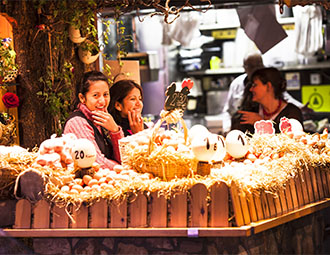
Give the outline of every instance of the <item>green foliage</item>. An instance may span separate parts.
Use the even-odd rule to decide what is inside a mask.
[[[56,128],[58,133],[60,128],[64,123],[68,116],[70,108],[70,103],[72,96],[72,90],[71,90],[73,78],[73,67],[71,63],[65,62],[61,70],[57,71],[53,71],[49,65],[47,68],[47,74],[38,80],[44,85],[43,90],[38,92],[37,95],[43,98],[44,102],[46,106],[46,112],[50,114],[58,121],[58,125]]]
[[[17,70],[18,68],[17,64],[15,62],[16,57],[16,53],[12,48],[10,45],[10,38],[1,38],[0,36],[0,77],[2,77],[1,79],[8,75],[12,72]]]

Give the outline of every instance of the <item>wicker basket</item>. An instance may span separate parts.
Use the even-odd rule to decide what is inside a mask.
[[[155,139],[160,128],[160,127],[164,120],[160,119],[155,125],[152,131],[152,133],[149,139],[148,150],[145,155],[134,162],[127,163],[132,166],[134,170],[138,172],[145,173],[149,173],[164,180],[170,180],[176,178],[180,178],[195,174],[197,170],[197,166],[198,162],[191,152],[188,156],[188,153],[180,153],[181,160],[177,160],[177,161],[164,158],[163,154],[158,154],[156,158],[152,157],[152,153],[156,148]],[[180,122],[184,130],[184,138],[185,144],[187,144],[188,132],[186,125],[183,119],[181,117]],[[176,155],[173,155],[173,158],[177,157],[177,153],[179,152],[175,152]]]

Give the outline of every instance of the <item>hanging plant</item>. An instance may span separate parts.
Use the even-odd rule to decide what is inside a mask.
[[[79,47],[78,52],[79,57],[82,62],[86,64],[90,64],[96,61],[100,53],[100,51],[99,47],[96,42],[93,42],[89,40],[85,40]]]
[[[11,42],[11,38],[0,38],[0,84],[11,82],[16,78],[18,70],[18,67],[15,62],[16,57],[16,53],[12,48],[10,44]]]

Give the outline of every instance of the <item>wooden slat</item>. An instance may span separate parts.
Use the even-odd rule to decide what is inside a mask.
[[[295,184],[295,181],[292,177],[289,181],[289,183],[291,194],[293,204],[293,208],[295,209],[299,208],[299,205],[297,192]]]
[[[298,206],[300,207],[304,205],[305,204],[303,194],[301,182],[299,177],[297,175],[296,178],[293,179],[295,184],[297,194],[298,202]]]
[[[328,198],[330,194],[329,193],[327,178],[326,171],[324,167],[322,167],[320,168],[321,172],[321,177],[324,194],[324,197],[327,198]]]
[[[321,171],[319,167],[316,167],[315,169],[314,167],[316,176],[317,183],[319,194],[319,199],[323,199],[325,196],[324,197],[323,184],[321,178],[321,174],[320,170]]]
[[[320,199],[319,192],[318,190],[316,177],[314,168],[312,167],[309,168],[309,169],[311,180],[312,185],[313,189],[314,198],[315,200],[313,201],[318,201]]]
[[[112,228],[126,228],[127,226],[127,199],[124,199],[120,201],[111,201],[110,206],[110,219],[111,217],[110,226]]]
[[[304,202],[304,204],[308,204],[310,201],[308,191],[307,182],[306,184],[305,173],[304,175],[305,170],[301,172],[298,176],[298,177],[300,180],[301,185],[303,194]]]
[[[244,225],[244,221],[242,209],[240,201],[238,188],[237,188],[235,183],[233,181],[230,188],[231,198],[231,200],[233,204],[234,213],[237,226],[242,226]]]
[[[255,208],[256,206],[257,217],[259,221],[265,219],[265,218],[262,205],[260,195],[258,195],[254,194],[253,197]]]
[[[51,228],[68,228],[69,226],[69,221],[68,216],[65,211],[65,208],[63,207],[61,208],[54,205],[52,209],[52,217]]]
[[[261,203],[263,209],[264,215],[264,219],[266,219],[270,217],[270,209],[268,204],[267,197],[264,191],[262,191],[260,195]]]
[[[240,201],[242,209],[244,221],[244,224],[247,225],[251,223],[251,219],[248,205],[247,199],[245,194],[244,193],[240,193],[242,194],[239,194]]]
[[[275,206],[276,212],[276,216],[279,216],[283,214],[281,213],[283,213],[281,204],[280,199],[278,194],[277,196],[273,196]]]
[[[284,214],[288,212],[287,198],[286,200],[286,198],[284,189],[281,189],[278,194],[279,196],[280,204],[281,202],[282,214]]]
[[[129,212],[130,216],[130,220],[128,223],[128,227],[147,227],[147,199],[143,193],[138,193],[137,196],[132,199],[129,204],[128,207]]]
[[[305,181],[307,186],[307,190],[309,199],[309,202],[313,202],[315,201],[315,197],[314,193],[313,186],[311,178],[310,170],[306,168],[305,168],[303,172],[304,174]]]
[[[169,212],[170,216],[168,224],[169,227],[187,227],[187,195],[186,191],[176,195],[170,199],[170,201]]]
[[[246,197],[249,209],[251,219],[251,223],[252,222],[258,221],[257,211],[256,206],[254,202],[253,195],[251,194],[247,194]]]
[[[211,199],[209,208],[210,214],[210,218],[209,227],[228,227],[229,225],[228,216],[229,218],[229,207],[228,192],[228,188],[226,184],[222,182],[220,183],[216,183],[210,187],[210,195]]]
[[[272,194],[266,193],[266,197],[267,197],[268,204],[270,211],[270,217],[275,217],[276,215],[276,211],[274,199],[274,195]]]
[[[33,209],[34,218],[32,226],[32,228],[39,229],[46,228],[50,228],[50,211],[51,205],[47,202],[45,200],[41,200],[37,202]]]
[[[189,226],[192,227],[207,227],[208,214],[207,201],[207,196],[208,194],[207,189],[205,185],[201,183],[197,183],[191,188],[190,192],[191,196],[190,205],[190,210],[191,220]]]
[[[330,174],[329,170],[327,171],[326,171],[327,185],[328,183],[327,187],[329,195],[330,198]]]
[[[150,215],[149,214],[150,219],[150,227],[166,227],[167,225],[167,201],[164,195],[162,195],[158,196],[158,192],[152,192],[150,195],[151,202],[150,203],[150,211],[149,209]]]
[[[90,220],[89,227],[92,228],[107,228],[108,222],[108,208],[107,201],[104,199],[100,199],[99,201],[94,204],[90,207]]]
[[[88,228],[88,208],[84,205],[80,205],[79,207],[73,206],[73,210],[72,215],[74,221],[71,223],[72,228]]]
[[[27,229],[31,228],[31,215],[32,217],[31,210],[31,204],[28,200],[22,199],[23,200],[19,200],[16,204],[15,221],[14,229],[15,228],[22,228]]]
[[[291,191],[290,187],[289,182],[288,182],[285,187],[284,192],[287,203],[288,209],[288,211],[290,211],[294,210],[294,207],[292,198]]]

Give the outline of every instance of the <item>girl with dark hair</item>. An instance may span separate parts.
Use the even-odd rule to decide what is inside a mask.
[[[108,113],[107,109],[110,101],[110,97],[108,79],[103,73],[96,71],[92,71],[85,73],[81,83],[78,83],[76,87],[74,103],[75,109],[70,115],[64,126],[64,133],[71,133],[75,134],[77,138],[85,138],[91,141],[94,145],[97,153],[96,162],[102,166],[102,167],[111,169],[120,162],[120,155],[118,143],[118,140],[124,137],[122,129],[117,125],[112,116]]]
[[[117,124],[122,127],[125,136],[131,135],[143,130],[148,127],[144,123],[141,116],[143,107],[143,92],[141,86],[134,81],[129,79],[125,79],[114,83],[110,89],[111,98],[108,110],[113,117]]]
[[[283,93],[286,89],[286,81],[282,76],[278,69],[272,67],[266,68],[259,69],[254,72],[251,77],[252,84],[249,90],[252,94],[252,101],[259,103],[259,112],[238,111],[241,115],[241,124],[249,124],[253,125],[257,121],[264,119],[265,120],[271,120],[275,123],[274,127],[276,133],[280,132],[279,125],[281,117],[293,118],[297,120],[302,124],[303,120],[303,116],[301,110],[296,106],[290,103],[287,103],[283,98]]]

